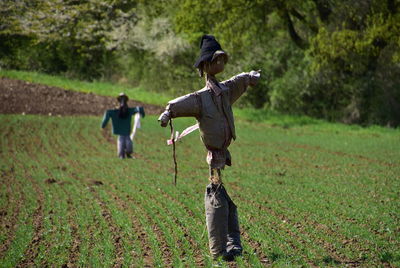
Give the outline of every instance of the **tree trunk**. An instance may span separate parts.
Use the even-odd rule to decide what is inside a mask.
[[[299,48],[304,49],[307,47],[306,43],[305,42],[297,33],[294,27],[293,23],[291,19],[288,11],[285,11],[284,17],[286,21],[288,29],[289,34],[292,40]]]
[[[329,17],[332,11],[329,5],[329,4],[328,0],[314,0],[314,2],[318,11],[319,15],[319,17],[323,23],[328,23],[329,19]],[[387,0],[389,1],[391,0]]]

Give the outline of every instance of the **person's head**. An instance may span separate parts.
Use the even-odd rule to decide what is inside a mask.
[[[203,35],[200,43],[200,47],[201,51],[199,57],[194,65],[199,71],[200,76],[203,76],[203,71],[210,75],[215,75],[223,71],[224,67],[228,60],[228,56],[226,52],[222,50],[221,46],[217,41],[214,36],[210,35]]]
[[[120,93],[117,98],[117,100],[119,104],[119,109],[118,116],[121,118],[126,118],[128,115],[128,108],[129,108],[127,103],[129,99],[127,95],[124,93]]]

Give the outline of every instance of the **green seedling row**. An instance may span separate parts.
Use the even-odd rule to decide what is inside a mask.
[[[238,207],[244,254],[233,263],[212,260],[209,253],[204,211],[204,193],[208,180],[208,169],[205,160],[206,152],[196,131],[176,144],[178,164],[178,185],[173,185],[174,170],[171,147],[165,144],[170,135],[169,129],[159,127],[156,116],[146,116],[134,140],[135,158],[122,160],[116,157],[116,137],[100,129],[101,117],[56,117],[46,116],[0,115],[1,173],[0,204],[1,220],[0,241],[6,246],[0,247],[0,267],[28,266],[131,267],[267,267],[343,267],[348,266],[371,267],[400,267],[400,149],[400,136],[398,131],[375,128],[366,129],[327,123],[287,126],[237,120],[237,139],[230,147],[234,165],[225,169],[223,178],[226,188]],[[174,120],[175,129],[180,131],[195,122],[191,119]],[[13,224],[12,228],[3,228],[7,224]]]

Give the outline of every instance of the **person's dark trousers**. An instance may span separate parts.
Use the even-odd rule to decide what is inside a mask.
[[[210,252],[213,258],[217,258],[220,256],[227,260],[233,260],[234,256],[237,256],[241,254],[242,250],[240,239],[240,233],[237,210],[236,206],[231,199],[222,184],[217,185],[215,184],[210,184],[206,186],[205,201],[206,221],[208,232],[209,244]]]

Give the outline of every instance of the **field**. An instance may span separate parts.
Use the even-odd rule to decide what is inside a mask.
[[[1,174],[0,211],[1,215],[0,254],[2,267],[25,266],[77,266],[108,267],[112,266],[155,267],[209,266],[213,264],[208,252],[203,207],[203,194],[207,179],[207,166],[205,162],[205,151],[199,140],[198,133],[192,134],[176,145],[179,171],[177,187],[173,185],[173,165],[171,148],[165,145],[170,130],[159,127],[155,116],[146,117],[135,141],[136,159],[116,159],[116,141],[109,131],[103,132],[99,129],[101,117],[83,116],[1,115]],[[238,120],[238,139],[231,147],[233,166],[224,172],[224,181],[231,196],[238,206],[245,255],[232,263],[221,263],[222,266],[238,267],[281,266],[400,266],[400,214],[400,169],[399,132],[395,130],[354,128],[346,126],[324,124],[284,127]],[[180,130],[194,121],[188,119],[175,120],[176,128]]]
[[[135,139],[135,159],[120,160],[116,156],[116,138],[100,128],[102,110],[113,103],[113,98],[71,94],[60,89],[1,78],[0,83],[0,99],[2,103],[0,121],[0,267],[209,267],[216,265],[224,267],[302,266],[307,267],[400,267],[400,130],[375,127],[365,128],[328,123],[307,118],[275,116],[252,110],[237,110],[237,140],[230,147],[233,159],[233,167],[229,167],[223,172],[225,186],[238,207],[244,254],[231,263],[213,261],[209,255],[203,203],[208,170],[205,160],[206,152],[196,131],[177,144],[178,182],[174,187],[172,148],[166,145],[170,128],[161,128],[157,121],[160,106],[145,106],[148,112]],[[180,131],[195,122],[191,119],[174,120],[175,128]],[[48,113],[61,106],[60,113]],[[146,98],[152,102],[153,98],[147,93]]]

